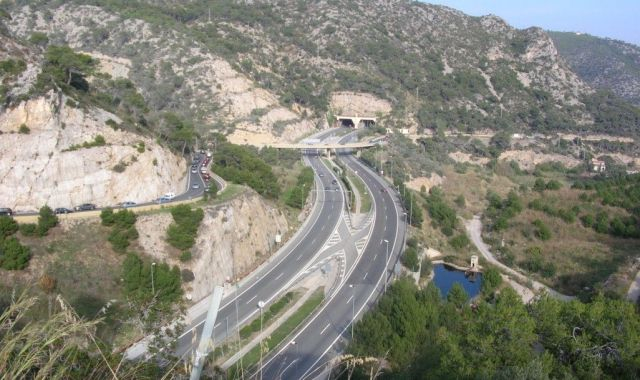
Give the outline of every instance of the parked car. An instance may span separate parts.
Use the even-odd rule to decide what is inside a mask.
[[[67,208],[59,207],[61,208],[57,208],[54,210],[55,214],[66,214],[71,213],[74,211],[72,210]]]
[[[96,209],[96,205],[94,204],[86,203],[75,207],[75,210],[78,211],[83,211],[94,210]]]
[[[192,167],[191,169],[191,173],[196,174],[197,172],[197,168]]]
[[[175,193],[171,192],[169,192],[165,194],[160,198],[166,198],[164,199],[170,200],[174,199],[176,197]]]
[[[209,173],[204,173],[203,176],[204,179],[210,179],[210,177],[211,177]]]
[[[201,174],[205,174],[207,171],[208,170],[204,167],[203,166],[200,170]]]
[[[12,216],[13,214],[13,213],[12,209],[8,208],[0,208],[0,216]]]
[[[136,205],[136,202],[130,201],[126,201],[121,203],[120,202],[120,207],[125,208],[127,208],[132,207]]]

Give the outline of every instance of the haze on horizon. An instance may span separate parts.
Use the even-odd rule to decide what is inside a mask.
[[[598,0],[530,0],[517,1],[507,0],[430,0],[424,2],[443,5],[456,9],[473,16],[479,16],[493,14],[505,19],[510,25],[520,29],[536,26],[552,31],[579,32],[601,37],[616,39],[631,43],[640,46],[640,28],[637,23],[637,18],[640,13],[640,1],[634,0],[621,0],[611,3]]]

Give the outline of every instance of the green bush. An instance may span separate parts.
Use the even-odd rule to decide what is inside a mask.
[[[195,243],[199,226],[204,216],[203,210],[199,208],[192,211],[189,205],[178,205],[180,206],[173,207],[171,211],[174,221],[167,230],[167,242],[177,249],[184,250],[190,249]]]
[[[19,225],[19,229],[22,234],[26,236],[34,236],[37,234],[38,230],[37,225],[33,223],[28,223],[26,224],[21,224]]]
[[[270,166],[265,163],[254,150],[248,147],[231,144],[225,142],[220,145],[216,151],[212,159],[212,170],[226,180],[241,184],[245,184],[252,188],[260,194],[270,198],[277,198],[280,193],[280,188],[278,184],[277,179],[273,173]]]
[[[401,258],[402,264],[410,270],[414,272],[419,270],[420,262],[418,256],[418,252],[417,248],[408,245],[403,254]]]
[[[12,218],[3,214],[0,218],[0,240],[9,236],[13,234],[18,231],[19,227],[17,222]]]
[[[0,267],[7,270],[21,270],[27,267],[31,256],[29,248],[24,246],[14,237],[9,237],[0,243]]]
[[[129,210],[123,209],[115,213],[114,213],[112,208],[104,208],[100,215],[102,225],[112,227],[112,229],[108,237],[109,241],[116,252],[124,253],[129,246],[131,241],[137,239],[139,235],[135,227],[136,217],[135,213]]]
[[[499,270],[493,267],[489,267],[488,269],[483,272],[482,279],[482,289],[483,293],[488,294],[492,293],[502,282],[502,278]]]
[[[429,194],[426,198],[426,202],[428,213],[432,220],[433,227],[439,227],[445,235],[450,236],[453,234],[453,230],[457,227],[458,222],[456,213],[454,209],[450,207],[444,198],[444,192],[438,187],[434,187],[430,189]]]
[[[550,228],[542,221],[539,219],[535,219],[532,223],[537,229],[535,233],[537,237],[541,240],[545,241],[550,239],[552,235]]]
[[[27,124],[21,124],[18,131],[21,134],[28,134],[30,133],[30,129],[25,125]]]
[[[50,207],[45,205],[39,211],[38,225],[37,226],[39,236],[45,236],[51,228],[57,226],[59,222],[58,218]]]
[[[181,285],[181,274],[179,268],[175,266],[171,268],[165,263],[159,263],[155,265],[146,260],[143,260],[134,253],[129,253],[125,259],[122,266],[123,275],[122,275],[125,294],[135,300],[145,303],[149,301],[155,297],[159,304],[157,305],[161,308],[167,307],[179,300],[182,294]]]
[[[180,261],[185,262],[187,262],[191,260],[192,258],[192,253],[189,251],[183,251],[179,257]]]
[[[468,246],[470,242],[466,234],[460,234],[449,240],[449,244],[456,250],[459,251]]]

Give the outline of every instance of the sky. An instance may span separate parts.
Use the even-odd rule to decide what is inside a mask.
[[[600,37],[607,37],[632,43],[640,46],[640,0],[494,0],[426,0],[425,2],[444,5],[457,9],[473,16],[479,16],[489,14],[494,14],[501,17],[514,27],[522,29],[532,26],[538,26],[546,30],[580,32],[586,33]]]

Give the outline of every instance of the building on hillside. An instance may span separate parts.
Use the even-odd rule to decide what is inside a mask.
[[[604,172],[606,169],[606,165],[604,161],[596,159],[592,159],[591,164],[592,170],[595,172]]]

